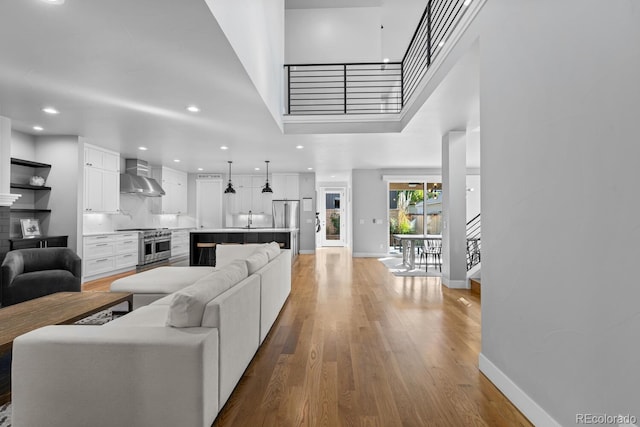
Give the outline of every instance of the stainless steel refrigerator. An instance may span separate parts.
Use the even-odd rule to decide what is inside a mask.
[[[273,219],[275,228],[299,228],[299,208],[300,204],[299,200],[273,200]]]

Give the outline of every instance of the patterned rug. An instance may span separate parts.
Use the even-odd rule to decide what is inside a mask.
[[[111,310],[112,309],[108,309],[88,317],[75,322],[75,324],[84,325],[101,325],[111,321],[113,317]],[[11,404],[10,402],[0,406],[0,427],[11,427]]]

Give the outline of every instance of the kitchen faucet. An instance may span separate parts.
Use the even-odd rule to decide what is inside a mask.
[[[252,223],[252,212],[253,211],[249,210],[248,215],[248,221],[247,228],[250,228]]]

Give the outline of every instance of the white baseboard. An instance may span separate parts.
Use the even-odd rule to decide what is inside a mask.
[[[386,253],[354,253],[353,252],[352,257],[357,258],[377,258],[386,257],[389,255]]]
[[[315,250],[299,250],[299,254],[315,254]]]
[[[479,369],[535,426],[561,427],[561,425],[554,419],[521,389],[503,372],[481,353],[479,354]]]
[[[469,284],[467,280],[451,280],[443,276],[442,279],[442,284],[452,289],[469,289]]]

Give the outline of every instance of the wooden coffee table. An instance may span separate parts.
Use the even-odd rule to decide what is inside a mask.
[[[60,292],[0,309],[0,355],[6,358],[5,353],[10,353],[15,338],[26,333],[44,326],[53,325],[72,324],[79,320],[124,302],[128,302],[129,311],[133,310],[132,305],[133,294],[125,292]],[[8,374],[4,372],[0,373],[0,405],[11,400],[10,385],[10,368]],[[7,366],[10,362],[5,360],[2,365]]]

